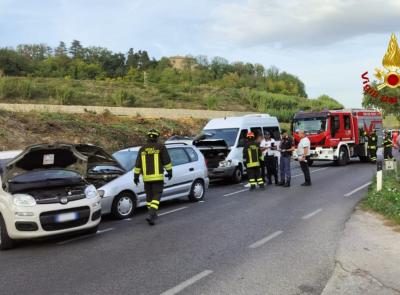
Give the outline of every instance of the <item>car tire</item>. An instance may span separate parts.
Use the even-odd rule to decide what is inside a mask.
[[[0,250],[5,250],[12,249],[14,246],[14,240],[9,237],[5,223],[3,218],[1,214],[0,216]]]
[[[243,170],[241,166],[238,166],[234,171],[234,172],[232,176],[232,182],[235,183],[240,183],[242,181],[243,175]]]
[[[348,153],[347,148],[346,148],[342,146],[339,151],[339,158],[336,162],[337,165],[342,166],[346,165],[347,164],[349,160],[349,156]]]
[[[203,200],[205,195],[205,188],[204,181],[199,179],[197,180],[195,180],[192,185],[189,196],[188,195],[189,200],[193,202],[197,202]]]
[[[122,192],[114,198],[111,211],[112,216],[117,219],[123,219],[130,218],[133,214],[136,207],[136,198],[134,194],[130,192],[126,191]]]

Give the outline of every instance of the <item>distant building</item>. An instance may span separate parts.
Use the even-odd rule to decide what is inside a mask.
[[[191,57],[179,56],[172,56],[174,57],[169,57],[171,64],[175,69],[181,70],[186,68],[189,67],[192,69],[194,69],[197,65],[197,63],[195,59]]]

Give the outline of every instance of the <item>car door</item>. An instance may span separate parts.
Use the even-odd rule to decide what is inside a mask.
[[[168,152],[170,156],[173,167],[173,176],[171,180],[166,180],[164,189],[163,198],[170,198],[175,196],[177,197],[187,193],[189,193],[193,179],[194,166],[190,160],[188,153],[185,151],[184,147],[175,147],[173,148],[168,148]]]

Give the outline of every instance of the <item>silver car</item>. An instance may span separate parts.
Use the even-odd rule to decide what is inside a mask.
[[[202,154],[195,146],[182,144],[175,144],[166,146],[172,162],[173,168],[173,178],[170,180],[164,179],[165,185],[161,201],[169,200],[183,197],[187,197],[194,202],[202,200],[209,185],[208,173],[205,160]],[[143,179],[140,180],[140,184],[136,186],[133,181],[134,177],[133,170],[138,153],[140,147],[134,147],[115,152],[113,156],[127,172],[123,175],[113,180],[98,188],[99,192],[102,197],[102,213],[107,214],[111,213],[115,218],[122,219],[127,218],[133,215],[136,207],[146,206],[146,196],[144,190]]]

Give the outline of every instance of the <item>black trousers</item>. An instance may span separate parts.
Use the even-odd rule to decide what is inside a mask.
[[[265,162],[267,170],[267,178],[269,183],[273,182],[272,181],[272,176],[274,176],[275,183],[278,183],[278,173],[277,160],[275,156],[266,156],[265,158]]]
[[[260,167],[249,167],[251,168],[247,168],[247,173],[249,180],[250,185],[254,186],[254,185],[258,184],[261,185],[265,183],[261,177],[261,172]]]
[[[305,182],[305,183],[310,184],[311,184],[311,180],[310,173],[309,169],[308,162],[304,161],[300,161],[300,165],[303,173],[304,174]],[[309,160],[309,157],[306,157],[306,160]]]
[[[391,159],[393,158],[392,151],[392,147],[384,147],[384,159]]]
[[[372,162],[373,160],[373,162],[377,160],[377,152],[376,148],[369,148],[369,155]]]
[[[260,166],[261,172],[261,176],[264,181],[266,180],[266,164],[265,160],[260,160]]]
[[[164,181],[155,181],[153,182],[144,182],[144,187],[146,195],[146,204],[150,214],[156,214],[156,213],[159,208],[160,201],[162,194],[164,185]]]

